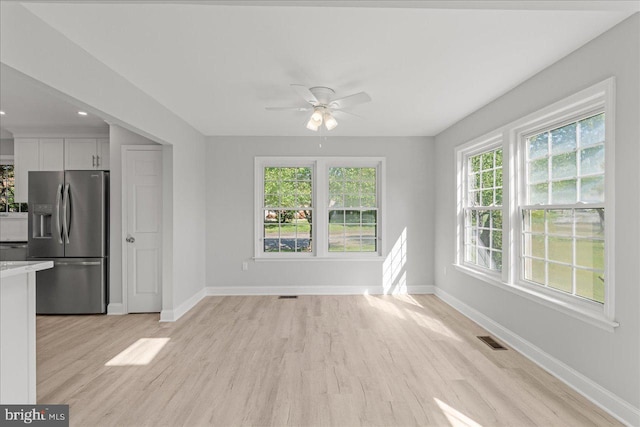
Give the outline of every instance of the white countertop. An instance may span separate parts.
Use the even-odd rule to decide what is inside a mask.
[[[53,261],[0,261],[0,278],[3,278],[27,273],[32,272],[53,268]]]

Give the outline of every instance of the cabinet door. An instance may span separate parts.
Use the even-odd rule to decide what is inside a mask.
[[[109,139],[105,138],[101,138],[97,140],[97,148],[98,160],[97,169],[104,170],[110,170],[110,156]]]
[[[64,169],[64,139],[50,138],[48,139],[39,139],[39,170],[46,171],[59,171]]]
[[[96,139],[64,139],[64,154],[65,158],[64,167],[65,170],[91,170],[96,169]]]
[[[28,171],[39,171],[39,143],[38,139],[26,138],[14,138],[14,163],[15,191],[14,196],[15,202],[28,202]]]

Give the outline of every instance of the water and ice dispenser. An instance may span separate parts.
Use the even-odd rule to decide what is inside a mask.
[[[54,223],[54,205],[48,204],[37,204],[30,208],[32,217],[32,237],[37,239],[42,238],[52,238],[52,234],[54,231],[52,227]]]

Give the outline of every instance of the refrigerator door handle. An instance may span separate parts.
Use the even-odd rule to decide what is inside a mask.
[[[60,214],[60,208],[63,184],[59,184],[57,189],[56,200],[56,209],[57,215],[58,217],[56,222],[57,228],[57,235],[59,242],[59,244],[63,244],[62,235],[62,230]]]
[[[64,188],[63,203],[63,230],[65,238],[67,245],[69,242],[69,223],[68,218],[69,194],[69,184],[66,184]]]

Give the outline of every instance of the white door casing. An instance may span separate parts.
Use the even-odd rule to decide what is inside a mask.
[[[122,184],[123,206],[122,237],[123,251],[123,300],[126,312],[160,312],[162,303],[162,147],[149,146],[122,146]]]

